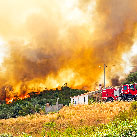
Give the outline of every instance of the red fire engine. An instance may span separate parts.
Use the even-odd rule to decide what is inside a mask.
[[[121,86],[123,87],[115,88],[110,88],[102,89],[102,100],[109,101],[117,100],[121,100],[125,101],[128,100],[126,101],[135,100],[137,99],[137,84],[127,84],[125,85]]]

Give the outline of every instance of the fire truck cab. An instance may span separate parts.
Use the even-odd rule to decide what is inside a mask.
[[[132,99],[136,100],[137,98],[137,83],[133,84],[127,84],[122,86],[123,98],[123,100],[134,100]]]

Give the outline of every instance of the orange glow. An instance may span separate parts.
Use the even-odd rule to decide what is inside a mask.
[[[132,69],[128,66],[133,64],[130,60],[133,56],[129,59],[124,54],[130,51],[136,39],[137,33],[137,23],[136,25],[137,15],[136,0],[120,0],[69,0],[59,0],[61,1],[54,0],[50,1],[36,0],[16,0],[12,1],[9,0],[5,1],[0,1],[0,19],[1,17],[0,26],[0,100],[7,100],[7,102],[12,102],[15,96],[23,98],[31,92],[35,92],[39,93],[46,89],[52,89],[59,88],[67,82],[69,87],[74,88],[90,90],[98,88],[99,84],[103,84],[103,68],[99,68],[98,66],[103,66],[103,64],[107,64],[106,73],[106,86],[111,85],[111,79],[117,75],[121,78],[128,74]],[[125,64],[122,66],[118,65],[120,64]],[[115,67],[111,66],[115,65]]]
[[[6,104],[9,104],[13,102],[13,100],[21,99],[22,100],[30,97],[30,95],[28,94],[26,95],[23,96],[23,95],[16,98],[17,97],[10,98],[6,98]]]

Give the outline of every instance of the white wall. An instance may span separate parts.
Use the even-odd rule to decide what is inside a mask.
[[[77,96],[71,97],[71,104],[77,104],[75,105],[80,104],[88,104],[88,95],[79,95],[81,96]],[[84,99],[85,97],[85,101],[84,103]]]

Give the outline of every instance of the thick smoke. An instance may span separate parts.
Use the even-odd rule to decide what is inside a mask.
[[[132,67],[131,65],[132,69],[132,72],[136,72],[137,70],[137,55],[133,57],[132,57],[131,61],[132,63]]]
[[[6,56],[2,65],[3,71],[0,76],[1,82],[1,94],[7,92],[6,97],[23,94],[26,92],[31,92],[28,89],[35,87],[44,86],[48,88],[54,88],[58,86],[62,86],[65,82],[68,82],[69,86],[77,88],[83,88],[91,89],[99,80],[100,75],[102,75],[103,70],[98,67],[99,65],[103,66],[103,64],[112,65],[120,62],[122,54],[131,48],[133,44],[133,39],[135,39],[135,29],[137,25],[137,8],[136,6],[137,0],[96,0],[96,2],[92,0],[81,0],[71,1],[63,0],[59,1],[55,0],[48,1],[40,0],[29,0],[31,1],[23,0],[22,1],[14,0],[11,4],[10,0],[0,1],[0,6],[5,7],[0,10],[0,16],[1,20],[0,25],[0,34],[7,42],[8,55]],[[111,79],[117,70],[117,67],[113,71],[109,67],[107,74],[109,72],[108,79]]]
[[[120,77],[118,76],[114,77],[111,79],[112,86],[120,86],[121,84],[120,80],[119,82]]]

